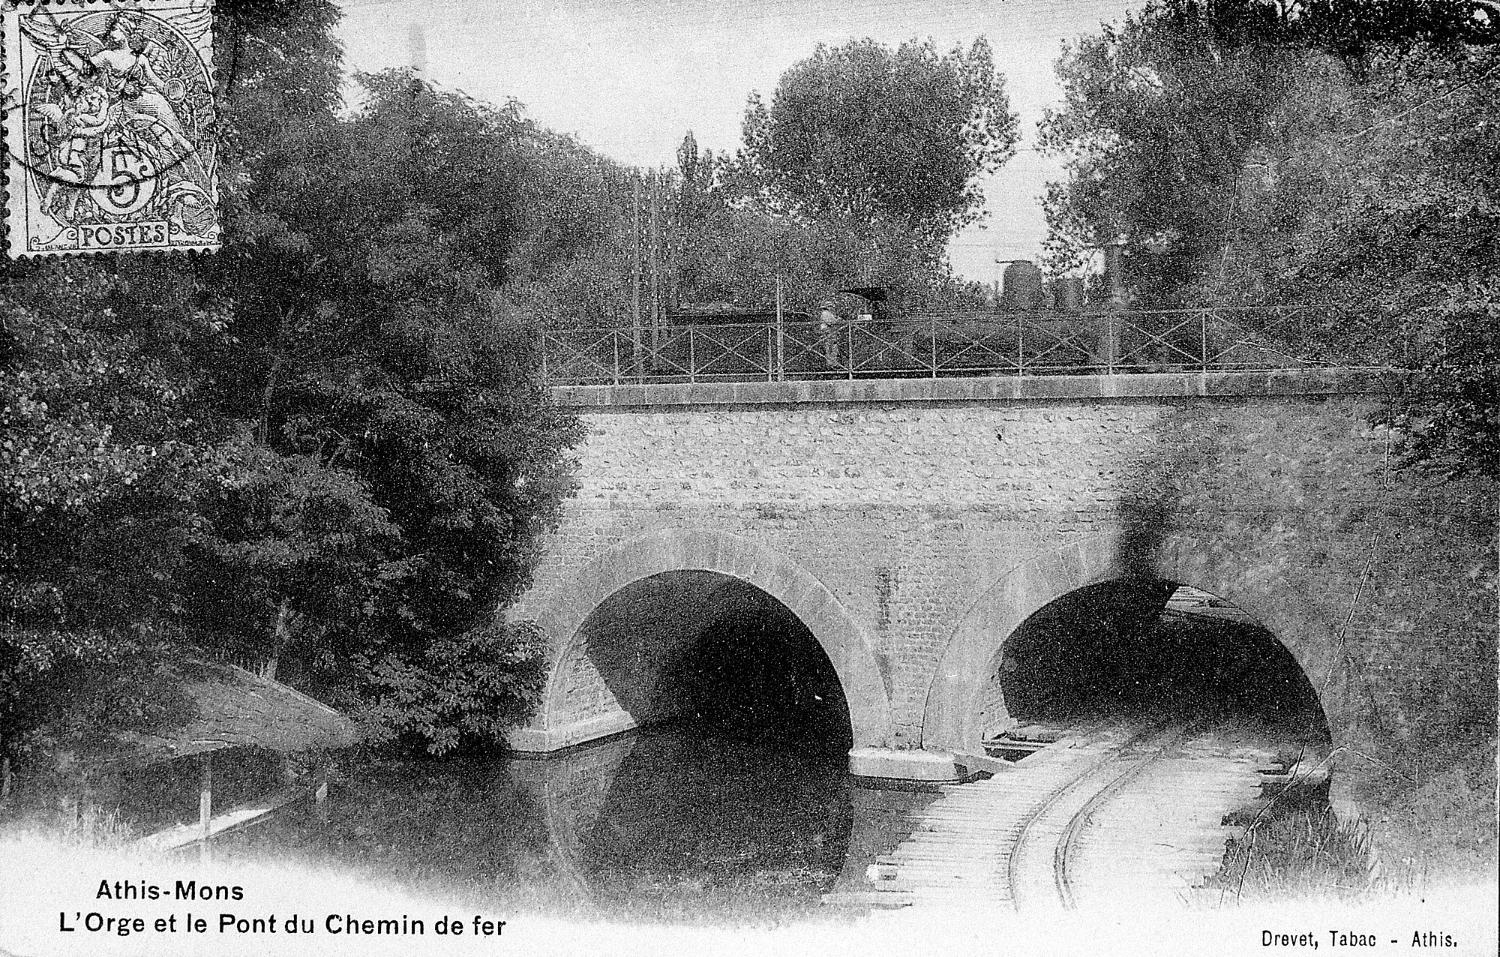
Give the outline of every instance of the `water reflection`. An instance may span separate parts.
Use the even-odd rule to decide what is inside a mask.
[[[234,839],[234,854],[292,853],[315,862],[341,864],[371,876],[466,899],[490,907],[668,922],[776,922],[820,914],[822,894],[841,889],[865,890],[865,867],[901,841],[904,813],[934,795],[869,790],[852,784],[842,749],[735,738],[701,722],[686,722],[634,732],[547,758],[426,762],[349,755],[331,798],[330,819],[324,827],[297,815]]]
[[[851,829],[851,789],[841,756],[807,748],[792,750],[731,738],[691,723],[627,735],[551,759],[512,762],[511,777],[528,788],[547,818],[554,859],[568,867],[567,882],[587,894],[597,907],[624,915],[673,920],[688,918],[701,911],[768,916],[815,907],[842,867]]]

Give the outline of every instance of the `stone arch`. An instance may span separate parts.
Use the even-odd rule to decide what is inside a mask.
[[[705,530],[676,530],[648,534],[608,548],[527,609],[526,615],[535,619],[554,642],[543,706],[532,726],[512,735],[513,744],[524,750],[552,750],[600,735],[563,734],[550,720],[562,677],[562,669],[590,615],[620,589],[653,576],[676,571],[701,571],[721,574],[749,584],[782,603],[808,627],[837,674],[847,704],[854,747],[886,746],[893,736],[889,691],[878,664],[875,645],[866,631],[820,580],[806,569],[764,545],[739,536]]]
[[[1003,645],[1023,622],[1052,601],[1078,589],[1114,579],[1140,576],[1140,564],[1122,561],[1122,535],[1103,535],[1079,539],[1051,550],[1037,548],[1032,557],[1009,569],[970,605],[949,638],[928,691],[923,720],[922,743],[926,750],[970,749],[980,740],[976,703],[988,667]],[[1334,638],[1337,630],[1307,593],[1276,573],[1263,573],[1251,583],[1229,573],[1232,556],[1211,540],[1187,533],[1169,536],[1153,554],[1150,564],[1153,578],[1194,586],[1226,599],[1257,620],[1283,644],[1314,686],[1331,730],[1337,735],[1340,724],[1334,719],[1342,704],[1330,682],[1337,653]]]

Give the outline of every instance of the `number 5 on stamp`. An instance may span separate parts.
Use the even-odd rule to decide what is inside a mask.
[[[116,0],[90,0],[75,4],[5,3],[3,8],[7,250],[12,257],[107,251],[218,249],[221,231],[218,208],[216,119],[212,67],[212,9],[201,0],[159,0],[122,8]]]

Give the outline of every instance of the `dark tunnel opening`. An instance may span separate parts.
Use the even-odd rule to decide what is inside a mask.
[[[737,613],[715,620],[673,665],[673,680],[690,698],[690,716],[717,733],[745,741],[788,743],[845,757],[852,744],[852,731],[848,708],[838,676],[808,627],[780,602],[757,590]]]
[[[991,724],[1008,711],[1010,722],[1069,725],[1105,720],[1203,720],[1264,730],[1281,739],[1323,746],[1328,740],[1328,727],[1315,689],[1293,656],[1270,631],[1226,601],[1188,586],[1149,580],[1119,580],[1083,587],[1050,603],[1028,618],[1003,645],[986,690],[984,720]]]
[[[838,675],[810,628],[779,600],[743,580],[703,570],[663,573],[626,586],[598,607],[582,628],[587,657],[611,698],[641,725],[690,722],[709,734],[756,743],[793,745],[802,750],[835,755],[843,762],[852,743],[851,719]],[[586,681],[571,691],[586,708],[598,699]]]
[[[689,900],[709,910],[765,892],[816,903],[842,867],[851,829],[848,751],[852,744],[851,720],[838,675],[811,630],[778,599],[743,581],[716,573],[685,570],[654,576],[626,587],[606,601],[584,625],[589,657],[611,696],[645,727],[591,748],[618,752],[579,834],[579,860],[598,902],[680,919],[669,900]]]

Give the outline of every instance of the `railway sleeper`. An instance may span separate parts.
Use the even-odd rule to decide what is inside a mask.
[[[911,894],[902,891],[846,891],[832,892],[822,895],[822,901],[826,906],[875,907],[897,909],[911,906],[914,900]]]

